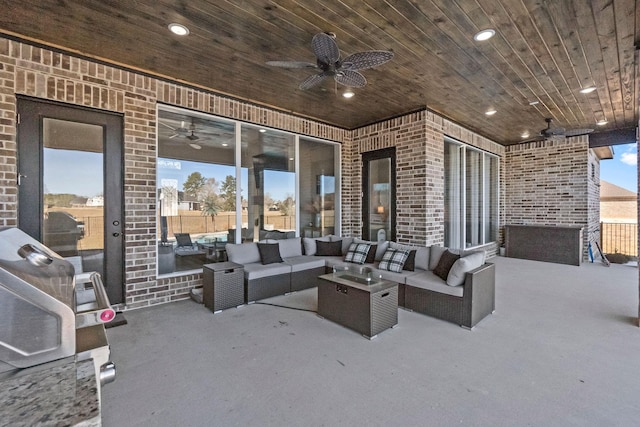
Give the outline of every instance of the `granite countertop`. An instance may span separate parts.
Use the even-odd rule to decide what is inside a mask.
[[[42,369],[29,373],[0,381],[0,426],[75,426],[92,427],[101,425],[100,405],[93,360],[86,360],[78,363],[72,358],[70,362],[46,369]]]

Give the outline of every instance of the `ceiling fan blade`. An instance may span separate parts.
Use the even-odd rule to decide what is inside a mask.
[[[574,129],[568,130],[565,132],[565,136],[569,137],[576,136],[585,135],[593,132],[595,130],[593,129],[584,128],[582,129]]]
[[[365,86],[367,82],[365,77],[361,74],[356,71],[343,70],[338,72],[335,76],[335,80],[339,83],[346,86],[356,88]]]
[[[317,65],[312,63],[299,61],[267,61],[266,64],[272,66],[291,69],[302,69],[309,68],[313,69],[317,68]]]
[[[159,125],[160,124],[170,129],[170,130],[177,131],[175,130],[177,129],[172,126],[162,121],[159,121]]]
[[[325,33],[317,33],[312,40],[312,48],[314,53],[320,62],[327,64],[333,64],[340,59],[340,54],[338,46],[333,37]]]
[[[327,76],[325,73],[320,73],[318,74],[314,74],[310,76],[304,81],[300,84],[299,89],[304,90],[310,89],[311,88],[317,85],[324,80]]]
[[[387,62],[393,58],[394,56],[393,52],[387,51],[365,51],[363,52],[358,52],[348,56],[342,62],[341,69],[354,71],[363,70],[375,67]]]
[[[178,133],[176,133],[174,134],[170,136],[169,135],[169,139],[172,139],[179,136],[180,134]]]

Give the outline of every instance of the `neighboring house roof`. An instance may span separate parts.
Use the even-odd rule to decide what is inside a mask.
[[[616,201],[637,200],[637,193],[628,190],[603,180],[600,180],[600,201]]]

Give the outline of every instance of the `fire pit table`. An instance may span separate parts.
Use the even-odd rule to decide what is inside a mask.
[[[397,326],[398,312],[398,288],[397,283],[374,277],[370,270],[361,266],[348,267],[350,268],[319,276],[323,281],[318,284],[318,315],[360,333],[367,338],[374,339],[381,331]]]

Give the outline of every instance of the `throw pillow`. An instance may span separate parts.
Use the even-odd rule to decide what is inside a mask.
[[[366,258],[365,263],[370,264],[374,263],[375,262],[375,258],[377,251],[377,244],[371,244],[369,251]]]
[[[483,265],[484,263],[484,253],[476,252],[462,257],[456,261],[451,268],[447,277],[446,281],[449,286],[461,286],[465,281],[466,273],[471,271]]]
[[[436,267],[434,268],[433,273],[439,277],[446,282],[449,272],[453,265],[460,257],[459,255],[449,252],[447,249],[440,257],[439,261]]]
[[[344,260],[345,262],[349,262],[357,264],[364,264],[366,260],[371,245],[367,243],[352,243],[349,248]]]
[[[390,271],[395,272],[401,272],[406,261],[409,255],[409,251],[404,250],[400,249],[394,249],[389,248],[385,252],[379,264],[378,269]]]
[[[342,242],[340,241],[331,242],[317,241],[316,244],[316,251],[315,256],[341,256]]]
[[[269,243],[257,243],[258,249],[260,254],[261,262],[264,265],[274,263],[279,263],[283,262],[279,250],[279,246],[277,243],[273,244]]]
[[[410,250],[407,258],[404,264],[402,269],[408,271],[415,271],[415,264],[416,250]]]

